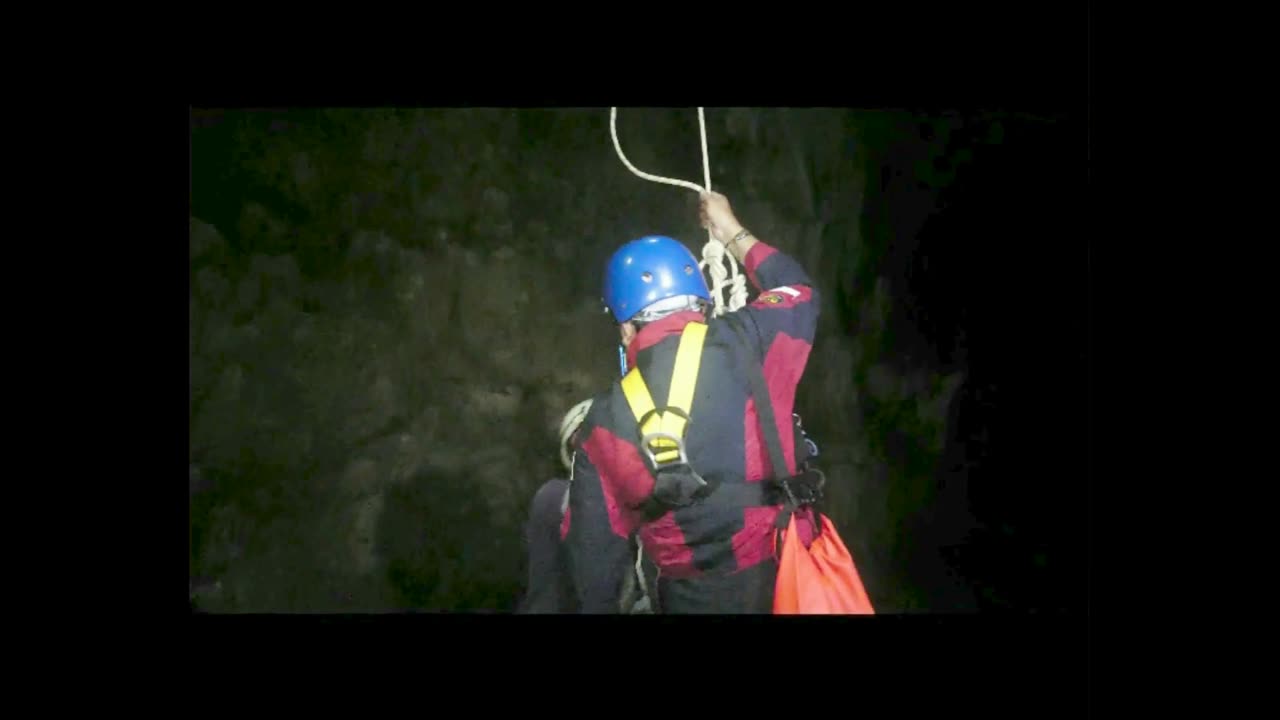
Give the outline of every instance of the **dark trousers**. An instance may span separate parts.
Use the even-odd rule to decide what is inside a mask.
[[[768,614],[772,613],[777,570],[777,562],[771,558],[733,574],[700,576],[686,579],[662,578],[658,581],[658,591],[663,612],[670,614]]]

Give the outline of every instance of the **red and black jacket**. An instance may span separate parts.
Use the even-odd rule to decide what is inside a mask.
[[[784,475],[796,474],[796,437],[792,419],[795,392],[807,363],[817,325],[820,299],[808,276],[794,259],[758,240],[744,260],[748,278],[761,293],[753,303],[731,314],[744,330],[754,358],[724,317],[707,320],[698,312],[677,313],[643,327],[627,349],[628,368],[638,367],[658,407],[666,398],[681,332],[689,322],[709,322],[685,443],[690,465],[715,486],[715,491],[695,504],[668,511],[653,520],[644,512],[655,480],[639,447],[639,429],[618,380],[595,400],[579,432],[569,504],[561,529],[581,613],[616,613],[619,590],[626,573],[634,571],[631,538],[638,532],[646,553],[667,579],[724,576],[773,559],[774,523],[783,507],[762,491],[761,481],[772,474],[767,449],[759,428],[747,374],[748,362],[761,362],[787,464]]]

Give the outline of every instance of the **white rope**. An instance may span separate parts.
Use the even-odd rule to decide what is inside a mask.
[[[727,311],[735,311],[746,305],[747,293],[744,273],[739,272],[735,259],[725,251],[725,246],[708,231],[709,240],[702,248],[702,259],[699,264],[700,269],[708,271],[711,277],[711,293],[715,303],[713,317],[722,315]],[[617,136],[616,123],[617,107],[612,107],[611,112],[611,133],[615,149],[619,158],[630,171],[643,179],[689,189],[699,193],[711,190],[711,185],[704,108],[698,107],[705,186],[701,186],[682,180],[662,177],[641,171],[628,160],[622,150]],[[728,292],[727,298],[722,298],[722,293]]]

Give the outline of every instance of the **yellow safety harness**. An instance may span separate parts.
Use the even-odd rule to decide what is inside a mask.
[[[648,457],[655,478],[654,491],[641,508],[650,519],[668,509],[690,504],[714,490],[689,464],[684,439],[691,415],[695,389],[708,326],[704,323],[693,322],[686,325],[682,333],[676,355],[666,406],[659,411],[638,368],[632,368],[621,382],[622,389],[639,427],[641,451]]]
[[[657,410],[639,368],[632,368],[621,382],[623,392],[640,426],[642,448],[650,457],[655,469],[676,460],[687,462],[683,447],[683,438],[689,419],[707,328],[706,324],[694,322],[685,326],[677,351],[667,404],[662,413]]]

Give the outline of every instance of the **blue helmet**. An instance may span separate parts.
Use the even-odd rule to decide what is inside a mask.
[[[610,259],[607,265],[604,286],[604,301],[607,308],[620,323],[629,320],[646,307],[663,299],[679,296],[695,296],[709,302],[713,301],[696,257],[685,246],[676,240],[666,236],[646,236],[628,243],[620,248]]]

